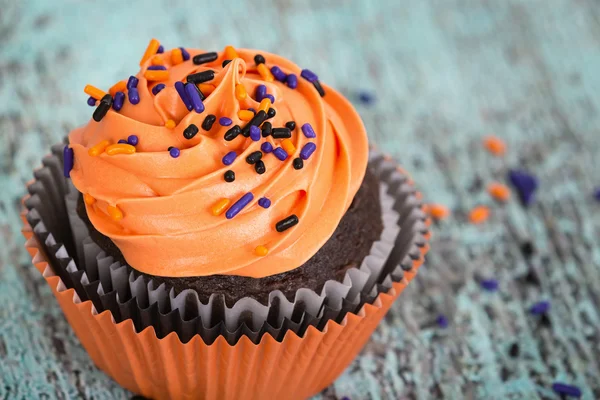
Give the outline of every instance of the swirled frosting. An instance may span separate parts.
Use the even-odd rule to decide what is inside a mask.
[[[160,55],[169,77],[160,81],[147,81],[145,72],[156,60],[146,59],[138,75],[139,104],[126,101],[119,111],[112,109],[98,122],[92,119],[84,126],[71,131],[69,138],[75,161],[70,175],[75,187],[93,201],[86,201],[87,213],[94,227],[116,244],[129,264],[139,271],[158,276],[180,277],[225,274],[260,278],[284,272],[299,267],[318,251],[333,233],[356,193],[364,177],[368,156],[367,136],[363,124],[351,104],[337,92],[323,84],[326,94],[322,98],[311,82],[300,77],[301,68],[284,58],[263,52],[268,67],[277,66],[286,74],[296,74],[299,82],[294,90],[281,81],[266,82],[258,72],[253,59],[258,51],[237,49],[237,57],[223,67],[224,51],[212,62],[196,66],[190,58],[205,51],[188,49],[190,60],[174,64],[170,50]],[[241,135],[230,141],[224,139],[225,134],[235,123],[243,127],[249,122],[238,119],[238,111],[251,108],[258,111],[259,103],[254,95],[258,85],[266,85],[268,93],[274,95],[276,115],[268,121],[275,127],[283,127],[289,120],[297,123],[290,139],[295,148],[295,154],[282,161],[271,153],[261,156],[267,171],[261,175],[246,160],[247,155],[260,150],[263,143],[268,141],[274,148],[281,147],[281,140],[269,136],[256,141]],[[204,99],[204,112],[188,111],[174,86],[177,81],[185,82],[188,75],[207,70],[215,71],[214,79],[208,82],[215,89]],[[115,143],[134,134],[138,139],[134,154],[90,154],[89,149],[103,141]],[[230,199],[230,206],[247,193],[252,193],[252,200],[233,218],[213,214],[212,208],[221,199]],[[294,168],[293,161],[307,142],[314,142],[316,149],[300,170]],[[277,222],[293,214],[299,218],[296,225],[282,232],[275,230]],[[299,128],[307,122],[316,132],[316,138],[307,138]],[[200,129],[192,139],[185,139],[183,132],[192,123]],[[210,113],[218,119],[208,131],[200,127]],[[222,157],[233,150],[238,156],[230,166],[223,165]],[[241,100],[236,95],[236,86],[242,84],[248,96]],[[226,182],[223,175],[228,170],[235,171],[235,182]],[[219,117],[229,117],[234,123],[230,126],[220,126]],[[272,204],[267,209],[258,204],[260,198],[268,198]],[[166,86],[155,95],[152,90],[158,83]],[[181,151],[176,159],[170,153],[171,146]],[[110,208],[119,210],[123,218],[115,218]],[[165,126],[168,120],[175,122],[174,127]]]

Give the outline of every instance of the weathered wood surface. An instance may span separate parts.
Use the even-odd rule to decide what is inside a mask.
[[[0,238],[0,398],[127,398],[131,396],[93,366],[70,329],[44,281],[30,265],[19,231],[19,199],[42,155],[70,129],[86,121],[91,113],[81,88],[88,82],[104,88],[137,70],[137,62],[150,36],[168,45],[219,49],[227,44],[275,51],[317,71],[323,80],[351,96],[362,89],[375,93],[378,102],[370,107],[358,105],[373,141],[399,159],[412,174],[427,199],[450,206],[454,216],[434,229],[433,249],[428,261],[357,360],[321,397],[325,399],[476,398],[557,399],[550,386],[556,380],[579,385],[586,399],[600,398],[599,340],[600,316],[600,206],[592,197],[593,188],[600,185],[598,161],[600,129],[600,8],[596,0],[530,0],[280,1],[214,2],[208,7],[195,2],[153,0],[118,2],[0,0]],[[503,206],[495,205],[484,191],[491,179],[503,181],[508,167],[525,167],[541,179],[537,204],[526,210],[515,201]],[[494,131],[510,145],[505,159],[494,159],[481,149],[481,136]],[[492,206],[491,220],[481,226],[468,225],[465,212],[478,203]],[[547,324],[527,313],[532,303],[542,299],[552,301]],[[477,283],[478,276],[499,279],[499,292],[483,292]],[[539,286],[517,279],[533,267],[539,274]],[[537,250],[531,260],[523,256],[519,246],[529,239]],[[451,320],[448,329],[438,329],[434,320],[443,313]],[[509,348],[518,341],[520,354],[510,357]]]

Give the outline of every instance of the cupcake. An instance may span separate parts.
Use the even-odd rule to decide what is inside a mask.
[[[268,394],[284,398],[304,398],[326,388],[355,356],[393,301],[413,276],[427,249],[427,222],[409,177],[390,160],[368,146],[366,131],[357,113],[343,96],[319,81],[318,75],[279,56],[264,52],[226,47],[222,53],[180,48],[166,51],[153,39],[140,60],[141,71],[104,91],[88,84],[85,90],[94,109],[91,121],[70,133],[61,154],[56,147],[31,185],[24,215],[26,237],[36,265],[50,283],[73,328],[97,365],[128,389],[151,398],[262,398]],[[66,179],[56,177],[60,167]]]

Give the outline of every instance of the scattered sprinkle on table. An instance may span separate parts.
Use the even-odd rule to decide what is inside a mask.
[[[544,314],[550,309],[550,302],[548,301],[540,301],[531,306],[529,311],[533,314],[535,315],[539,315]]]
[[[360,102],[366,105],[370,105],[374,103],[375,101],[375,97],[372,93],[365,91],[360,91],[358,94],[358,98]]]
[[[492,292],[496,291],[498,288],[498,281],[495,279],[484,279],[480,281],[480,283],[481,287],[486,290]]]
[[[450,215],[450,211],[447,207],[440,204],[430,204],[426,207],[429,213],[434,219],[438,220],[442,220],[446,219]]]
[[[436,320],[437,325],[441,328],[447,328],[449,324],[447,317],[443,315],[439,315]]]
[[[528,206],[532,204],[535,199],[535,193],[538,187],[538,182],[537,178],[530,174],[524,171],[520,170],[510,170],[508,176],[509,180],[516,190],[523,205]]]
[[[499,138],[495,136],[491,135],[485,137],[483,141],[484,147],[492,154],[498,156],[505,154],[506,150],[506,144]]]
[[[469,221],[473,224],[480,224],[484,222],[489,218],[490,212],[489,208],[486,206],[478,206],[474,208],[469,212]]]
[[[566,384],[558,382],[554,382],[552,386],[553,391],[563,396],[567,396],[579,398],[583,395],[582,394],[581,389],[576,386]]]
[[[493,182],[488,186],[487,191],[492,197],[498,201],[505,202],[510,199],[510,189],[505,185],[497,182]]]

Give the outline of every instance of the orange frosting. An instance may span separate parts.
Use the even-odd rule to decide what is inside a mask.
[[[161,76],[161,81],[148,81],[146,70],[152,63],[152,54],[144,58],[141,71],[137,74],[140,102],[136,106],[126,101],[119,113],[111,109],[99,123],[93,120],[70,133],[69,139],[76,158],[70,177],[78,190],[96,201],[86,203],[87,213],[94,227],[117,245],[130,265],[139,271],[160,276],[180,277],[222,274],[246,276],[258,278],[280,273],[299,267],[317,252],[334,232],[362,182],[368,159],[367,136],[361,120],[349,102],[338,93],[323,84],[326,94],[322,99],[312,84],[300,77],[300,68],[284,58],[263,52],[268,68],[277,64],[284,72],[298,74],[298,85],[295,90],[278,81],[267,82],[257,70],[253,58],[257,51],[234,49],[238,56],[222,69],[225,54],[221,53],[216,61],[198,66],[192,63],[191,58],[206,51],[189,50],[191,60],[173,64],[172,52],[166,51],[162,58],[169,72]],[[250,108],[258,110],[260,103],[254,99],[255,88],[262,83],[275,98],[276,117],[269,119],[274,127],[283,127],[287,121],[295,121],[297,126],[284,150],[294,153],[283,162],[272,154],[263,154],[266,173],[258,174],[245,158],[267,141],[275,147],[282,147],[282,140],[268,137],[256,142],[241,135],[231,141],[224,141],[224,133],[232,127],[219,126],[218,119],[226,116],[242,127],[248,123],[239,119],[238,112]],[[176,81],[185,81],[187,75],[209,69],[215,71],[215,78],[207,83],[215,87],[204,101],[205,111],[199,114],[186,108],[174,87]],[[134,152],[124,150],[107,154],[107,147],[134,134],[139,140]],[[293,161],[307,142],[316,143],[316,150],[300,170],[293,169]],[[249,191],[254,199],[232,219],[227,219],[224,211]],[[281,233],[275,229],[276,223],[292,214],[298,215],[299,223]],[[217,121],[208,132],[200,126],[208,114],[215,114]],[[316,133],[316,138],[307,139],[300,129],[304,123],[310,123]],[[231,150],[239,153],[232,165],[224,166],[222,157]],[[185,139],[183,130],[194,123],[200,131],[191,139]],[[234,170],[236,178],[234,182],[226,182],[223,177],[226,170]],[[266,196],[272,203],[269,208],[260,207],[257,200]],[[156,95],[152,95],[152,87],[161,82],[167,86]],[[168,150],[172,146],[181,150],[178,158],[172,158]]]

